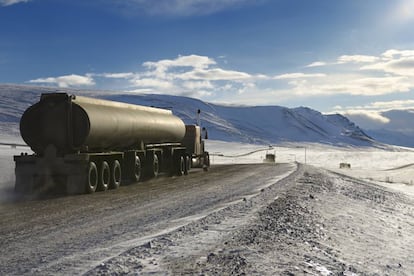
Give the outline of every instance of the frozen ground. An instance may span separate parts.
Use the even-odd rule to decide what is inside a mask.
[[[414,149],[410,148],[394,147],[390,147],[388,151],[375,148],[363,148],[353,147],[347,148],[330,146],[318,144],[290,144],[267,146],[226,142],[207,140],[207,150],[210,152],[212,164],[261,163],[265,157],[266,153],[272,153],[276,155],[276,162],[285,163],[299,162],[326,169],[357,178],[371,181],[384,186],[395,189],[414,196]],[[17,155],[23,152],[30,152],[30,149],[23,147],[12,148],[9,146],[0,146],[0,166],[1,170],[0,179],[0,192],[5,190],[10,191],[14,184],[14,170],[13,155]],[[11,136],[3,136],[0,140],[0,142],[15,143],[24,143],[21,139]],[[339,163],[350,163],[351,169],[339,169]],[[0,194],[0,202],[2,197],[4,192]]]
[[[100,265],[90,269],[86,274],[91,275],[115,274],[164,275],[241,275],[414,275],[414,234],[414,165],[414,150],[401,148],[391,148],[387,151],[369,148],[344,148],[315,144],[288,144],[273,146],[263,146],[215,141],[207,141],[213,164],[262,163],[266,153],[275,153],[277,163],[289,163],[294,167],[296,161],[301,163],[293,173],[264,181],[257,177],[259,183],[250,182],[262,191],[233,202],[208,214],[185,217],[186,222],[177,219],[181,227],[162,232],[143,244],[134,246],[112,258],[103,260]],[[12,156],[27,149],[21,148],[15,149],[0,145],[0,193],[5,201],[11,197],[14,179]],[[350,163],[350,169],[339,169],[339,163]],[[65,272],[78,271],[75,264],[73,268],[67,267]],[[132,240],[141,238],[131,234]]]
[[[297,171],[265,189],[258,195],[245,199],[176,230],[156,238],[145,244],[131,249],[105,262],[88,272],[87,275],[118,274],[161,275],[317,275],[414,275],[414,248],[410,245],[414,244],[414,198],[364,181],[307,165],[299,165]],[[255,152],[248,158],[244,156],[243,163],[255,161],[259,163],[262,157],[260,152]],[[261,149],[254,146],[239,145],[239,149],[228,154],[241,154],[240,150],[256,151]],[[214,162],[224,162],[224,158],[236,157],[220,157]]]
[[[269,146],[262,146],[245,144],[214,141],[208,141],[207,144],[211,154],[213,163],[217,164],[236,163],[254,163],[261,162],[265,157],[266,153],[272,153],[276,155],[276,162],[283,163],[298,162],[326,169],[342,174],[360,179],[366,180],[390,188],[395,189],[410,195],[414,196],[414,149],[410,148],[396,147],[389,147],[387,151],[375,148],[365,148],[351,147],[347,148],[330,146],[318,144],[289,144]],[[339,169],[340,163],[348,163],[351,167],[348,169]],[[243,155],[247,152],[252,154]]]

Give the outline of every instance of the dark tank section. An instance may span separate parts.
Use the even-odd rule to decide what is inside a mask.
[[[23,115],[20,124],[21,136],[37,155],[42,155],[49,145],[53,145],[59,155],[78,152],[96,152],[101,151],[124,150],[135,148],[148,143],[173,143],[180,142],[185,134],[185,126],[182,120],[175,116],[168,110],[135,105],[85,97],[69,95],[65,93],[56,93],[52,94],[43,94],[39,102],[27,109]]]

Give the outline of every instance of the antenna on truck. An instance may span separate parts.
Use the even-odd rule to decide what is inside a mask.
[[[204,127],[201,128],[201,121],[200,114],[201,116],[201,111],[199,108],[197,111],[197,126],[199,126],[202,132],[202,137],[203,135],[204,139],[208,139],[208,133],[206,128]],[[201,137],[200,138],[201,140]]]

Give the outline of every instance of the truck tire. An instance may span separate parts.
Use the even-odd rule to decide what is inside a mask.
[[[115,160],[112,167],[111,179],[110,188],[113,189],[117,189],[120,187],[121,183],[122,175],[122,171],[120,163],[118,160]]]
[[[100,191],[105,191],[108,189],[110,182],[111,173],[110,172],[110,168],[108,162],[104,161],[102,161],[99,172],[99,176],[98,189]]]
[[[142,168],[141,161],[139,156],[136,156],[135,160],[134,171],[134,176],[133,174],[134,179],[132,179],[136,182],[139,182],[141,178],[142,172]]]
[[[210,162],[209,153],[207,152],[204,153],[203,162],[203,169],[204,171],[208,171],[208,169],[210,166]]]
[[[160,167],[159,166],[159,159],[157,154],[154,154],[154,156],[153,160],[151,176],[153,177],[157,177],[158,176]]]
[[[96,191],[98,184],[98,172],[97,167],[95,163],[91,161],[88,166],[88,171],[86,187],[86,193],[93,193]]]
[[[176,174],[177,176],[181,176],[185,174],[186,168],[185,170],[186,165],[185,167],[185,161],[184,156],[181,155],[178,159],[177,166]]]
[[[183,174],[188,175],[189,172],[191,168],[191,159],[189,155],[186,155],[185,158],[185,173]]]

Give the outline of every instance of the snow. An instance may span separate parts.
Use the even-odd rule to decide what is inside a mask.
[[[211,164],[235,164],[262,163],[267,152],[276,154],[276,162],[281,163],[291,163],[296,162],[305,163],[317,167],[328,169],[337,173],[373,182],[377,184],[403,192],[414,197],[414,150],[409,148],[393,148],[399,151],[382,150],[377,148],[355,147],[349,148],[329,146],[321,144],[299,143],[295,143],[272,145],[259,145],[231,142],[208,140],[206,142],[206,148],[210,153]],[[11,198],[14,185],[14,168],[13,155],[18,155],[22,152],[31,152],[29,148],[23,147],[12,148],[9,146],[0,146],[0,201],[4,201]],[[11,136],[4,137],[0,137],[0,142],[21,143],[21,139],[15,138],[12,140]],[[339,163],[350,163],[351,169],[339,169]]]
[[[27,147],[19,147],[13,148],[10,146],[0,145],[0,202],[5,202],[14,199],[14,184],[15,180],[13,156],[18,155],[22,152],[31,152]],[[5,141],[0,139],[0,142]],[[11,139],[6,141],[11,142]]]
[[[222,106],[206,103],[192,98],[163,95],[141,95],[104,91],[93,91],[0,84],[0,142],[20,144],[24,141],[20,138],[18,123],[21,115],[32,104],[38,101],[41,93],[62,92],[72,94],[83,95],[150,106],[169,108],[189,125],[196,122],[196,110],[201,109],[202,125],[208,129],[210,139],[207,144],[213,164],[262,162],[267,153],[275,153],[277,162],[300,162],[337,171],[341,162],[351,163],[351,169],[338,171],[360,178],[369,179],[402,190],[412,190],[413,179],[410,166],[394,170],[389,170],[414,163],[411,148],[399,148],[379,143],[371,139],[356,125],[341,115],[323,115],[319,112],[305,107],[300,107],[291,109],[277,106],[249,107],[237,106]],[[0,190],[10,189],[14,180],[12,156],[21,151],[5,147],[0,149],[2,175],[0,179]]]
[[[313,165],[351,176],[368,180],[412,194],[414,179],[410,164],[414,163],[413,149],[396,147],[378,143],[365,135],[364,131],[346,118],[338,114],[324,115],[317,111],[304,107],[290,109],[278,106],[249,107],[243,106],[222,106],[206,103],[192,98],[162,95],[142,95],[105,91],[92,91],[30,86],[0,84],[0,143],[24,143],[19,134],[19,120],[24,111],[31,105],[38,101],[41,93],[63,92],[71,94],[84,95],[131,103],[172,109],[175,114],[189,124],[196,122],[196,109],[202,110],[202,125],[208,128],[210,140],[206,142],[213,164],[252,163],[262,163],[266,153],[276,154],[276,162],[291,163],[296,161]],[[12,156],[18,154],[22,151],[30,152],[28,148],[13,149],[6,146],[0,146],[0,163],[1,167],[0,186],[1,195],[13,189],[14,179],[14,167]],[[351,169],[339,169],[339,163],[350,163]]]
[[[311,261],[304,263],[309,266],[307,267],[313,268],[320,273],[320,275],[326,276],[331,275],[332,275],[332,272],[330,271],[325,267],[319,264],[314,262],[311,259]]]
[[[290,164],[285,173],[266,181],[254,191],[243,198],[205,210],[195,215],[183,217],[174,221],[172,227],[155,232],[151,235],[137,237],[110,247],[97,250],[112,252],[112,257],[126,251],[130,248],[148,243],[150,247],[166,247],[171,242],[163,236],[193,222],[205,220],[213,213],[225,212],[227,207],[236,205],[251,200],[263,190],[291,174],[296,168],[296,162],[302,163],[333,172],[328,175],[333,179],[333,184],[339,187],[353,179],[361,179],[402,193],[414,199],[414,149],[379,144],[368,139],[363,132],[344,117],[337,115],[322,116],[319,112],[306,108],[289,109],[272,107],[252,109],[237,107],[230,108],[211,105],[192,99],[180,97],[120,95],[112,94],[104,97],[149,105],[175,106],[173,111],[190,123],[194,119],[191,110],[195,108],[206,110],[203,124],[212,129],[209,136],[215,139],[206,141],[206,148],[210,153],[211,165],[232,164],[263,163],[267,153],[275,154],[277,163],[286,163]],[[220,224],[209,225],[197,235],[189,235],[183,239],[183,245],[177,245],[168,253],[170,258],[180,258],[188,252],[198,255],[198,261],[206,263],[206,258],[217,258],[219,251],[206,255],[204,247],[211,246],[217,242],[217,237],[221,238],[233,231],[234,226],[247,226],[255,216],[236,216],[232,215]],[[27,91],[21,102],[17,101],[21,88],[12,93],[2,95],[7,101],[0,103],[0,143],[20,144],[24,143],[18,133],[18,120],[24,110],[38,98],[36,93]],[[377,231],[388,231],[392,234],[397,230],[393,221],[385,215],[379,216],[380,209],[371,206],[367,209],[362,204],[360,209],[350,210],[332,209],[327,218],[342,220],[350,226],[344,230],[370,234],[374,237],[378,234],[372,226],[375,222],[384,227]],[[15,179],[13,156],[25,152],[31,153],[29,147],[0,145],[0,203],[14,201],[13,187]],[[311,270],[321,275],[333,275],[331,268],[317,259],[309,259],[304,264]],[[149,259],[139,259],[143,267],[142,272],[150,273],[159,269],[158,263],[162,263],[162,257]],[[264,122],[270,111],[285,116],[276,118],[273,122]],[[96,265],[106,268],[108,259],[96,261]],[[329,196],[323,201],[318,201],[319,194],[315,193],[312,197],[316,197],[315,204],[327,203]],[[127,255],[126,260],[136,262],[134,254]],[[324,226],[318,226],[318,234],[327,232]],[[379,245],[375,238],[370,245],[372,250]],[[114,263],[128,272],[128,267],[120,262]],[[341,169],[340,162],[349,164],[351,168]],[[344,271],[343,275],[358,275],[350,271]],[[354,214],[357,210],[368,210],[362,214]],[[364,228],[363,221],[373,221]],[[344,181],[342,174],[352,178]],[[85,257],[93,253],[85,250]],[[275,260],[268,255],[269,263]],[[351,243],[359,244],[354,239]],[[287,118],[288,123],[281,121]],[[410,228],[404,225],[403,230]],[[282,127],[275,128],[279,123]],[[401,243],[407,240],[399,239]],[[336,199],[332,198],[332,205]],[[340,241],[342,236],[337,236]]]
[[[414,196],[414,150],[410,148],[394,148],[394,151],[377,149],[378,148],[362,148],[356,147],[348,148],[329,146],[321,144],[296,144],[292,143],[283,145],[270,145],[268,146],[226,142],[208,140],[206,148],[210,152],[212,164],[262,163],[266,153],[272,153],[276,154],[276,162],[283,163],[290,163],[295,162],[305,163],[313,166],[330,170],[337,173],[368,181]],[[339,163],[350,163],[351,169],[339,169]]]
[[[281,163],[290,163],[297,162],[304,163],[318,167],[328,169],[335,172],[357,178],[366,180],[410,194],[414,196],[414,150],[407,148],[400,148],[400,151],[390,151],[373,148],[348,148],[328,146],[320,144],[297,144],[275,145],[264,146],[241,143],[206,140],[206,148],[210,153],[210,157],[212,165],[223,164],[235,164],[262,163],[267,152],[276,154],[276,162]],[[15,176],[14,175],[14,165],[13,156],[18,155],[22,152],[31,152],[29,148],[19,146],[16,148],[4,145],[0,147],[0,188],[1,194],[13,188]],[[20,139],[13,140],[8,137],[0,137],[0,142],[5,141],[11,143],[21,143]],[[340,169],[339,164],[343,162],[351,165],[351,169]]]
[[[302,142],[310,142],[345,146],[349,145],[374,147],[382,147],[383,145],[375,141],[365,134],[363,130],[345,117],[338,114],[326,115],[306,107],[290,108],[279,106],[225,106],[208,103],[193,98],[165,95],[142,95],[125,92],[105,91],[92,91],[45,87],[10,85],[0,84],[0,130],[13,130],[14,135],[18,135],[18,122],[25,109],[39,100],[41,93],[54,93],[58,92],[105,99],[136,104],[170,109],[187,124],[195,124],[197,120],[197,111],[201,109],[201,125],[209,130],[209,137],[216,140],[232,142],[233,141],[254,144],[282,143],[287,141]]]

